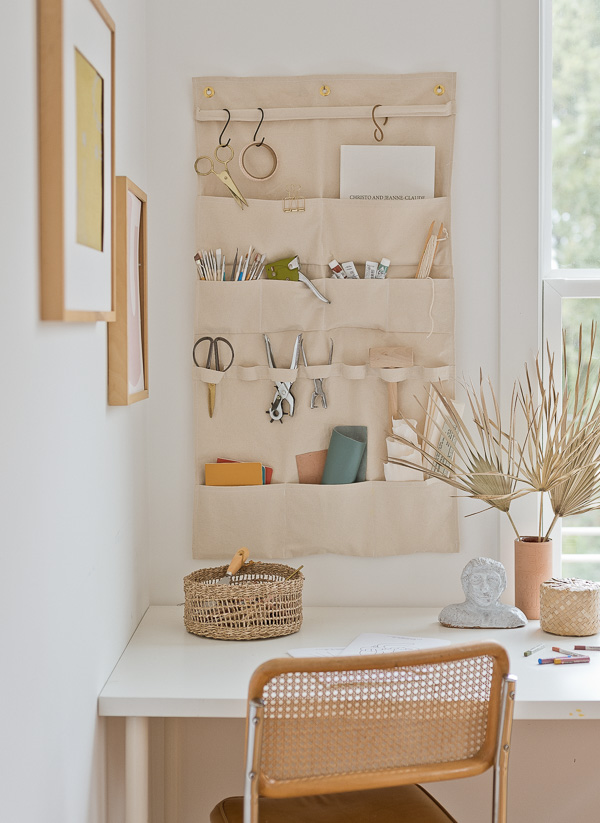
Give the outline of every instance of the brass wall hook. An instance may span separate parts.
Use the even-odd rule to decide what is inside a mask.
[[[381,104],[378,104],[373,107],[372,112],[372,119],[375,126],[374,135],[374,139],[378,142],[382,142],[384,138],[384,134],[382,129],[375,119],[375,113],[376,109],[380,107]],[[388,117],[385,117],[382,124],[384,127],[388,121]]]

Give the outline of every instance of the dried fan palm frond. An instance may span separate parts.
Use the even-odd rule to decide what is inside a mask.
[[[474,499],[482,500],[491,507],[506,513],[518,537],[518,532],[509,512],[511,501],[530,492],[517,489],[518,467],[515,457],[514,439],[503,434],[500,412],[493,389],[490,384],[494,415],[490,417],[485,396],[483,379],[480,374],[479,392],[470,384],[466,388],[476,433],[474,437],[457,411],[452,401],[447,398],[439,385],[431,384],[431,405],[426,409],[421,406],[434,433],[431,439],[421,435],[413,425],[405,421],[418,435],[422,445],[417,446],[411,441],[399,435],[393,435],[396,440],[414,449],[422,457],[422,464],[408,459],[390,457],[388,461],[422,472],[427,476],[439,479]],[[508,431],[514,433],[515,423],[516,396],[514,394],[510,410]],[[446,448],[440,449],[439,438],[445,438]]]
[[[586,355],[581,327],[579,333],[577,366],[572,386],[567,379],[567,360],[566,341],[563,334],[563,358],[564,378],[562,396],[556,383],[554,358],[547,348],[548,371],[544,381],[539,355],[536,359],[536,375],[533,381],[526,367],[526,383],[518,383],[518,398],[527,426],[527,434],[523,446],[518,446],[521,462],[521,479],[531,490],[540,493],[539,539],[542,540],[542,509],[544,492],[548,494],[555,515],[544,539],[548,538],[558,518],[582,513],[600,506],[600,489],[597,464],[600,453],[600,372],[593,367],[596,325],[592,324],[589,348]]]
[[[583,336],[581,326],[579,332],[577,366],[573,385],[569,385],[566,338],[563,334],[563,385],[561,430],[557,445],[558,465],[564,477],[549,490],[549,497],[554,516],[548,535],[559,517],[573,516],[600,508],[600,372],[593,363],[597,327],[594,322],[591,327],[589,351],[584,358]]]

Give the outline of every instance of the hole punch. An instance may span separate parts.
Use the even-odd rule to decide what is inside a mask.
[[[240,168],[243,174],[249,179],[257,181],[265,181],[271,178],[275,173],[278,167],[278,158],[276,152],[270,145],[266,144],[264,136],[260,142],[257,141],[257,136],[264,119],[264,110],[259,107],[261,114],[261,118],[258,125],[251,142],[244,147],[240,154],[239,161]],[[246,168],[245,161],[246,153],[253,147],[259,148],[262,147],[270,153],[273,163],[271,168],[266,175],[260,176],[253,174]]]
[[[227,113],[228,117],[227,121],[219,137],[219,147],[225,147],[229,146],[231,138],[228,139],[227,143],[223,144],[222,141],[223,136],[226,130],[229,125],[231,118],[231,114],[228,109],[224,109]]]
[[[384,138],[384,133],[381,126],[377,122],[375,119],[375,113],[376,109],[380,107],[381,104],[378,104],[373,107],[372,112],[372,119],[375,126],[374,135],[374,139],[378,142],[382,142]],[[383,121],[382,126],[386,125],[388,121],[388,117],[385,117]]]

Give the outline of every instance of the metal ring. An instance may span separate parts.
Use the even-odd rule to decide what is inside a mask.
[[[434,89],[434,93],[439,96],[443,95],[445,92],[445,88],[442,84],[438,84]]]
[[[272,147],[265,143],[264,140],[259,143],[255,141],[250,143],[244,148],[240,154],[239,161],[240,169],[247,178],[257,181],[264,181],[270,179],[276,172],[278,165],[278,158],[276,153]],[[266,149],[270,152],[273,159],[273,166],[271,171],[266,175],[261,177],[251,174],[246,168],[244,164],[244,158],[248,150],[253,147],[261,147]]]
[[[214,97],[215,93],[215,92],[213,88],[209,87],[205,87],[204,92],[204,96],[208,98]]]
[[[194,164],[194,168],[197,174],[201,176],[208,176],[213,169],[212,163],[209,157],[205,156],[202,156],[197,158]],[[212,167],[206,172],[201,172],[198,167],[198,162],[205,158],[209,163]]]
[[[224,145],[218,145],[215,151],[215,156],[217,160],[221,163],[226,166],[233,159],[234,153],[233,148],[229,144],[229,140],[228,143]],[[229,148],[230,156],[225,160],[221,159],[218,154],[219,149],[223,149],[224,148]]]
[[[328,96],[331,92],[330,88],[326,85],[322,85],[320,89],[320,94],[323,96]]]

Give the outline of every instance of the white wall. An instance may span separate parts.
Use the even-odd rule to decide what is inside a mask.
[[[397,73],[440,70],[457,72],[457,108],[452,222],[457,311],[457,373],[476,377],[480,367],[496,381],[498,354],[498,0],[371,0],[304,0],[298,3],[264,0],[229,3],[225,16],[222,5],[191,0],[150,0],[148,13],[149,95],[148,103],[149,169],[153,197],[149,230],[152,265],[151,350],[154,401],[150,410],[149,431],[150,526],[152,557],[151,597],[153,603],[174,603],[182,601],[182,578],[191,570],[212,562],[191,559],[193,461],[191,360],[194,269],[195,147],[191,77],[207,75],[288,75],[330,73]],[[473,555],[497,555],[497,517],[488,513],[461,521],[462,551],[455,555],[419,555],[380,559],[313,557],[297,559],[305,565],[305,604],[442,605],[460,596],[460,570]],[[463,512],[475,510],[470,503],[463,505]]]
[[[0,66],[2,113],[0,132],[0,315],[1,388],[0,393],[0,546],[0,648],[1,674],[0,819],[22,823],[106,823],[105,726],[97,717],[97,696],[147,604],[147,417],[150,400],[130,408],[107,408],[106,324],[42,323],[39,319],[37,177],[36,0],[22,0],[6,9],[0,32]],[[117,27],[116,172],[127,175],[145,190],[148,183],[146,141],[145,0],[105,0]]]

